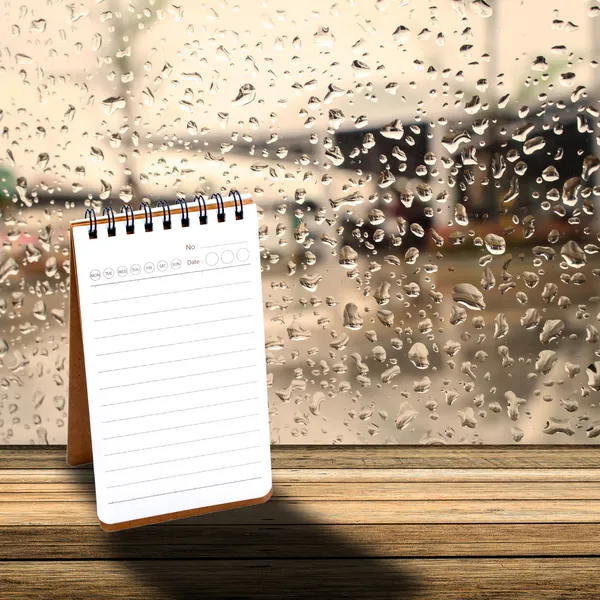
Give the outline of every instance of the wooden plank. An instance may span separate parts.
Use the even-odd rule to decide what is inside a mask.
[[[348,469],[392,468],[417,469],[567,469],[600,469],[600,446],[586,446],[351,446],[276,446],[272,448],[272,468],[299,469],[311,468]],[[65,450],[64,446],[42,447],[7,446],[0,449],[0,469],[13,469],[36,468],[61,469],[65,464]]]
[[[6,469],[0,469],[0,484],[11,484],[15,483],[30,484],[49,485],[57,483],[94,483],[93,471],[86,469],[71,469],[67,468],[59,469]]]
[[[579,469],[600,468],[600,446],[410,446],[290,446],[274,448],[273,459],[274,468],[330,468],[368,469],[373,468],[434,468],[438,469],[475,468],[487,469],[508,468],[512,469],[535,468],[575,468]]]
[[[333,484],[356,482],[372,483],[381,482],[397,482],[401,483],[420,482],[456,483],[465,482],[497,483],[510,482],[587,482],[600,481],[600,469],[453,469],[398,469],[394,468],[384,469],[372,468],[374,469],[273,469],[273,479],[274,483],[285,482],[317,482]],[[0,482],[4,479],[0,472]]]
[[[405,483],[417,482],[462,483],[547,482],[565,483],[580,482],[600,482],[600,469],[377,469],[273,469],[273,483],[326,483],[331,484],[359,482],[368,483]],[[62,469],[0,469],[0,486],[13,484],[34,485],[76,484],[80,485],[93,484],[93,472],[89,469],[74,469],[66,467]]]
[[[549,499],[545,501],[535,500],[505,500],[483,501],[472,500],[440,501],[379,501],[365,502],[343,501],[275,501],[259,506],[212,514],[186,520],[189,524],[200,523],[211,525],[283,524],[327,523],[332,524],[451,523],[596,523],[600,522],[600,502]],[[44,502],[0,502],[0,526],[33,525],[97,525],[95,502],[75,502],[48,501]]]
[[[26,469],[30,468],[41,469],[61,469],[66,467],[66,446],[2,446],[0,449],[0,469]]]
[[[97,525],[82,526],[54,525],[0,527],[0,560],[92,560],[226,558],[247,559],[270,558],[415,557],[453,557],[582,556],[598,555],[600,546],[600,524],[467,524],[303,525],[281,525],[209,526],[199,523],[188,525],[177,522],[167,526],[142,528],[115,534],[107,534]]]
[[[476,500],[546,500],[550,498],[559,499],[568,493],[567,500],[585,500],[598,501],[600,497],[600,482],[572,482],[567,489],[564,483],[548,482],[529,482],[526,486],[519,482],[505,482],[501,485],[485,483],[430,483],[414,482],[392,483],[349,483],[341,482],[334,485],[327,483],[293,483],[279,482],[274,485],[272,501],[300,500],[305,501],[353,501],[357,502],[384,501],[434,501],[445,500],[449,501]],[[95,492],[93,483],[37,484],[22,484],[0,484],[0,502],[95,502]]]
[[[274,448],[275,499],[265,505],[113,534],[104,533],[97,524],[91,469],[68,469],[64,464],[64,448],[23,450],[8,461],[11,452],[0,451],[0,597],[5,598],[110,598],[281,598],[282,593],[293,598],[347,597],[358,598],[543,599],[597,597],[600,544],[600,466],[595,447],[578,457],[567,448],[562,459],[545,447],[508,449],[504,455],[488,448],[459,447],[444,456],[435,453],[449,449],[378,447],[367,455],[376,459],[372,468],[364,460],[366,449],[312,448]]]
[[[366,598],[371,599],[408,598],[412,600],[527,599],[545,600],[594,598],[600,594],[600,558],[504,559],[379,559],[358,561],[350,559],[316,560],[305,559],[285,560],[245,560],[99,561],[90,566],[76,561],[50,562],[0,562],[0,584],[3,600],[42,598],[49,600],[79,599],[92,600],[111,598],[174,600],[194,598],[255,598],[280,600],[283,596],[296,599],[311,598]]]

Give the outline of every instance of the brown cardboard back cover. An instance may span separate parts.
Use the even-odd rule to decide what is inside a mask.
[[[92,451],[86,377],[78,289],[74,247],[71,235],[70,290],[69,348],[69,378],[68,401],[68,419],[67,462],[71,467],[92,462]]]

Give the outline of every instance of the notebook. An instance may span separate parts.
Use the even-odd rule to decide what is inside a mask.
[[[84,219],[71,222],[70,376],[67,463],[73,466],[93,461],[98,515],[102,527],[109,531],[264,502],[271,496],[271,474],[264,331],[256,206],[251,198],[235,192],[226,200],[217,194],[207,201],[199,194],[191,204],[182,199],[171,205],[163,201],[154,209],[147,202],[136,212],[126,205],[120,215],[106,207],[102,216],[89,209]]]

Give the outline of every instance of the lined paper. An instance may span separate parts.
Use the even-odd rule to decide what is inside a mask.
[[[135,220],[135,234],[127,235],[124,222],[116,222],[116,236],[108,237],[106,225],[98,224],[98,239],[89,239],[87,226],[72,228],[79,293],[91,427],[98,514],[102,523],[113,524],[152,516],[263,497],[271,490],[271,479],[264,337],[256,206],[244,205],[244,220],[235,220],[233,209],[226,209],[226,222],[218,224],[215,211],[209,210],[209,223],[201,226],[196,213],[190,213],[190,225],[182,228],[180,217],[173,213],[171,230],[162,229],[162,213],[155,215],[154,231],[146,233],[141,220]]]

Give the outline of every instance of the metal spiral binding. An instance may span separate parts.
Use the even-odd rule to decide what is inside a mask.
[[[229,196],[233,198],[235,206],[235,217],[237,221],[243,219],[243,201],[240,192],[236,190],[231,190]],[[238,206],[238,198],[239,200],[239,209]]]
[[[108,224],[107,231],[110,238],[116,235],[116,225],[114,211],[111,207],[104,207],[103,212],[103,216],[107,215],[108,219]]]
[[[220,193],[215,193],[211,195],[211,199],[215,199],[217,206],[217,218],[218,222],[225,222],[225,209],[224,202],[222,197]]]
[[[149,232],[153,231],[153,220],[152,209],[150,203],[146,201],[142,201],[140,204],[140,211],[143,207],[145,218],[145,222],[144,227],[146,232]]]
[[[162,207],[163,211],[163,229],[171,229],[171,217],[170,206],[166,200],[160,200],[157,204],[158,207]]]
[[[202,194],[196,193],[193,200],[197,200],[199,205],[199,221],[201,225],[207,224],[208,218],[206,204],[205,200]]]
[[[94,209],[86,209],[84,218],[89,218],[89,225],[88,234],[90,239],[97,239],[97,223],[96,214]]]
[[[189,219],[189,214],[188,205],[186,200],[182,198],[178,198],[176,202],[178,204],[181,206],[181,227],[188,227],[190,222]]]
[[[124,204],[121,209],[121,213],[125,213],[126,217],[126,234],[133,234],[135,230],[134,227],[135,220],[133,210],[129,204]]]
[[[88,234],[90,239],[98,239],[98,226],[96,212],[92,207],[85,210],[85,219],[89,220]],[[234,212],[236,221],[244,218],[244,208],[242,196],[238,190],[232,190],[228,193],[234,204]],[[132,207],[128,204],[124,204],[121,209],[121,213],[125,215],[126,221],[125,229],[127,234],[133,234],[135,230],[135,215]],[[103,208],[102,217],[107,216],[107,232],[109,237],[116,236],[116,221],[113,207],[108,206]],[[199,210],[199,221],[201,225],[208,224],[208,214],[206,201],[202,193],[195,193],[193,200],[198,202]],[[150,202],[142,201],[139,206],[139,210],[143,209],[145,218],[144,229],[147,233],[153,231],[153,214]],[[156,208],[162,208],[163,214],[163,229],[172,229],[171,206],[166,200],[159,200]],[[215,201],[217,206],[217,223],[225,222],[226,217],[224,200],[220,193],[214,193],[209,198]],[[190,223],[188,202],[183,198],[178,198],[175,203],[181,207],[181,227],[188,227]]]

